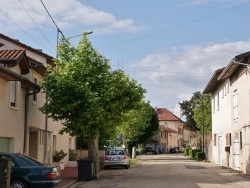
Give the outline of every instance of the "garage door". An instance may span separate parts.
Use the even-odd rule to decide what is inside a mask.
[[[10,140],[9,138],[1,137],[0,138],[0,152],[9,152]]]

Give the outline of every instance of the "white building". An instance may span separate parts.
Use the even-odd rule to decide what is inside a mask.
[[[250,52],[248,52],[234,57],[226,67],[216,71],[204,90],[203,94],[211,93],[212,115],[212,133],[213,137],[212,152],[212,161],[216,164],[223,166],[229,167],[247,174],[250,174],[250,71],[249,66],[245,65],[250,63]]]

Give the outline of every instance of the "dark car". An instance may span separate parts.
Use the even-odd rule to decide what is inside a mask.
[[[180,153],[179,147],[173,147],[175,148],[170,148],[170,153]]]
[[[34,159],[27,156],[21,154],[11,153],[6,153],[0,152],[0,158],[10,158],[11,160],[11,181],[10,188],[59,188],[61,180],[60,173],[60,168],[58,167],[45,166],[45,165],[39,162]]]
[[[148,153],[157,154],[157,152],[155,148],[151,147],[146,147],[145,149],[145,153]]]

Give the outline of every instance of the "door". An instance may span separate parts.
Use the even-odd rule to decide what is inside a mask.
[[[241,140],[237,139],[235,140],[234,141],[234,169],[236,170],[240,170],[240,141]]]
[[[223,147],[222,140],[222,136],[219,136],[218,139],[218,164],[222,166],[223,164],[223,150],[224,152]]]

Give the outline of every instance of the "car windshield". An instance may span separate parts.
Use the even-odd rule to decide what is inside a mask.
[[[108,153],[108,155],[125,155],[124,151],[122,150],[109,150]]]

